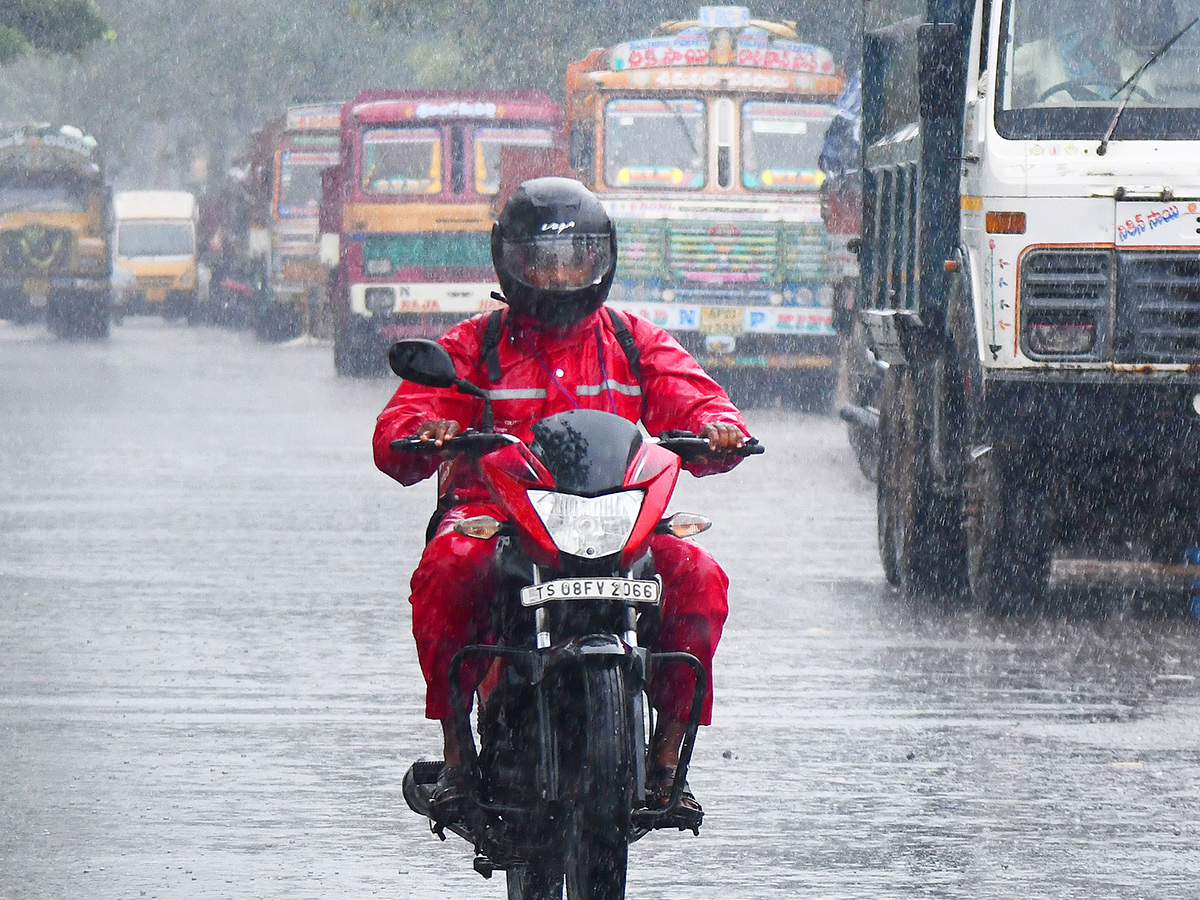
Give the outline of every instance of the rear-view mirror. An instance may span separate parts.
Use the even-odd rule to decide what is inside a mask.
[[[428,339],[406,339],[393,344],[388,353],[390,366],[395,373],[405,379],[425,386],[444,388],[457,386],[458,377],[452,360],[448,352],[436,342]]]

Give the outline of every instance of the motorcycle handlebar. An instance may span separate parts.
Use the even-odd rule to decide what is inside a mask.
[[[748,438],[742,447],[727,449],[711,449],[708,439],[689,432],[664,432],[658,439],[659,445],[675,453],[686,460],[706,455],[721,456],[727,455],[746,456],[764,454],[765,448],[754,438]]]
[[[413,436],[392,440],[390,446],[394,452],[423,452],[430,453],[453,452],[486,452],[520,440],[513,435],[467,430],[446,440],[439,446],[431,439],[418,439]]]
[[[518,438],[512,435],[467,430],[444,441],[440,447],[431,439],[422,440],[412,436],[393,440],[390,445],[394,452],[427,453],[454,452],[488,452],[508,444],[519,442]],[[742,447],[712,450],[707,439],[690,432],[664,432],[657,440],[659,445],[687,460],[707,455],[733,455],[743,457],[765,453],[765,447],[754,438],[749,438]]]

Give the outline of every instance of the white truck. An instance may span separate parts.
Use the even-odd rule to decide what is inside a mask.
[[[115,227],[114,252],[114,269],[123,273],[124,277],[115,279],[115,283],[127,285],[126,294],[116,299],[114,313],[119,316],[132,313],[160,314],[169,319],[194,316],[197,292],[196,197],[190,192],[174,190],[132,190],[117,192],[114,196]]]
[[[987,608],[1036,607],[1045,595],[1055,559],[1175,567],[1200,544],[1200,73],[1200,0],[873,0],[864,3],[862,316],[880,372],[878,513],[880,548],[887,577],[908,590],[938,593],[962,583]]]

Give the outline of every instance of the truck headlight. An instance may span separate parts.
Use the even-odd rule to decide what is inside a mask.
[[[527,496],[558,549],[566,554],[591,559],[598,559],[621,551],[630,537],[642,505],[644,494],[641,490],[616,493],[590,498],[550,491],[528,490]]]
[[[394,268],[392,259],[385,257],[378,257],[366,260],[364,270],[367,275],[376,277],[380,277],[390,275]]]
[[[395,307],[394,294],[390,287],[374,287],[366,289],[364,298],[367,309],[374,315],[378,316],[392,313]]]
[[[1029,348],[1034,354],[1052,356],[1077,356],[1091,353],[1095,345],[1095,324],[1078,322],[1076,323],[1032,323],[1029,328],[1028,337]]]

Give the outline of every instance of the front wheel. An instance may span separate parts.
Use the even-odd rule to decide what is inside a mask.
[[[47,327],[54,336],[61,339],[102,340],[110,336],[111,314],[107,295],[99,293],[51,297],[47,305]]]
[[[635,765],[629,700],[624,671],[617,667],[588,667],[583,673],[584,716],[581,723],[579,793],[572,824],[566,862],[566,880],[568,900],[624,900],[634,790]]]
[[[563,876],[560,870],[541,861],[536,861],[531,863],[512,866],[506,871],[508,900],[562,900],[563,886]]]
[[[1043,605],[1048,591],[1052,557],[1051,530],[1047,505],[1036,489],[1036,475],[1030,476],[1013,464],[1012,453],[1000,447],[991,447],[969,461],[966,510],[968,545],[968,578],[973,603],[991,614],[1035,611]]]
[[[879,546],[886,578],[909,596],[920,595],[942,597],[958,593],[965,574],[965,543],[956,499],[936,487],[931,469],[927,405],[919,403],[915,374],[909,369],[890,369],[881,398],[880,459],[877,486],[877,522]]]

